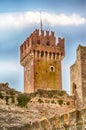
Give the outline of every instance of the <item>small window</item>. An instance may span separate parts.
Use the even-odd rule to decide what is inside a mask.
[[[73,82],[73,86],[72,90],[73,94],[74,94],[77,88],[76,84],[74,83]]]
[[[53,57],[55,60],[55,53],[53,53]]]
[[[55,70],[55,67],[54,66],[50,66],[49,70],[52,72],[56,71]]]
[[[42,50],[41,55],[42,58],[44,56],[44,52]]]
[[[39,57],[39,49],[37,52],[37,57]]]
[[[48,46],[50,46],[50,42],[48,40],[46,44]]]
[[[45,52],[45,56],[47,57],[48,53],[49,52]]]
[[[51,58],[51,53],[52,55],[51,51],[49,54],[49,58]]]

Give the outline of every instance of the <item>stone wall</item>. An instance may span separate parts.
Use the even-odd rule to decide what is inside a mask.
[[[73,110],[67,113],[63,114],[62,113],[59,117],[55,116],[52,117],[48,119],[45,117],[43,118],[39,121],[35,121],[32,123],[28,123],[24,125],[20,126],[21,125],[6,127],[5,128],[8,128],[5,130],[16,130],[14,129],[19,130],[86,130],[86,108],[82,109],[81,111],[77,110]],[[0,126],[1,130],[4,130],[4,128],[5,127],[1,128]]]
[[[71,86],[71,93],[75,98],[75,103],[77,108],[83,108],[81,107],[85,106],[86,102],[86,47],[85,47],[79,45],[76,52],[76,59],[75,64],[72,65],[70,69]]]
[[[64,57],[65,53],[64,42],[64,38],[58,38],[58,44],[56,44],[56,37],[54,36],[54,32],[45,31],[47,32],[41,31],[40,33],[40,31],[36,29],[24,42],[20,47],[20,62],[23,67],[24,65],[24,92],[27,93],[33,92],[37,90],[38,89],[46,89],[57,90],[62,89],[62,81],[61,62]]]

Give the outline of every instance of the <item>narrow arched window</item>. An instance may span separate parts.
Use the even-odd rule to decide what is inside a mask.
[[[42,50],[41,52],[41,57],[45,56],[44,55],[44,52]]]
[[[47,41],[46,44],[48,46],[50,46],[50,41]]]

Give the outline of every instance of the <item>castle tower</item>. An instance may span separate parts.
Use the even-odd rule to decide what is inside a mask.
[[[53,32],[46,31],[46,35],[44,31],[35,30],[24,42],[20,47],[20,62],[23,67],[24,65],[24,92],[27,93],[36,91],[38,89],[56,89],[54,90],[62,89],[62,84],[61,67],[61,62],[64,56],[64,39],[58,38],[58,43],[56,46],[56,39]]]
[[[72,65],[70,69],[71,86],[71,94],[75,96],[76,106],[77,108],[81,108],[86,105],[86,47],[84,47],[80,45],[79,45],[76,52],[77,58],[75,62],[76,63]]]

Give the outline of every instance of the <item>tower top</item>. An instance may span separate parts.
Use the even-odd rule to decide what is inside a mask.
[[[50,31],[52,32],[46,31],[46,32],[42,30],[40,33],[40,31],[36,29],[32,34],[31,32],[31,34],[23,43],[20,47],[20,60],[22,61],[25,56],[29,54],[28,53],[32,51],[32,52],[34,51],[38,51],[42,52],[41,51],[49,53],[54,53],[62,56],[60,57],[63,58],[65,54],[64,44],[65,40],[64,42],[65,39],[64,38],[60,38],[59,36],[58,41],[57,45],[56,43],[56,38],[54,34],[54,32]]]

